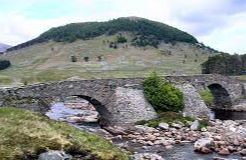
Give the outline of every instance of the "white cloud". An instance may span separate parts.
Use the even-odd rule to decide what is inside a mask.
[[[26,8],[30,7],[38,1],[43,2],[38,0],[31,0],[28,6],[22,5],[22,8],[14,12],[2,13],[0,9],[0,31],[0,41],[9,44],[15,45],[26,41],[36,37],[43,32],[49,29],[49,28],[73,22],[98,21],[103,21],[119,17],[132,16],[138,16],[162,22],[173,26],[192,34],[201,41],[210,46],[222,51],[233,53],[235,52],[246,53],[246,32],[245,27],[246,11],[246,2],[238,0],[188,0],[137,0],[75,0],[71,1],[76,7],[73,15],[61,15],[61,17],[53,19],[37,19],[26,17],[24,13]]]

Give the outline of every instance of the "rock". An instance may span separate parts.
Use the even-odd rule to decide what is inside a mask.
[[[222,137],[218,135],[213,137],[215,141],[221,141],[222,139]]]
[[[201,149],[207,148],[208,149],[212,149],[214,145],[214,142],[212,138],[202,138],[198,140],[194,143],[194,145],[195,151],[203,153],[203,150]]]
[[[159,131],[155,129],[155,128],[142,125],[137,125],[135,126],[134,126],[136,131],[139,132],[143,133],[150,132],[155,132]]]
[[[83,122],[92,123],[98,122],[98,118],[96,114],[95,116],[93,115],[91,116],[85,116],[83,120]]]
[[[177,129],[183,128],[182,127],[182,125],[177,123],[172,123],[171,126]]]
[[[136,153],[138,154],[134,154],[132,157],[132,160],[163,160],[165,159],[160,156],[160,155],[152,153]]]
[[[242,149],[240,152],[240,153],[242,156],[246,156],[246,149]]]
[[[70,123],[78,123],[83,122],[84,118],[83,120],[83,117],[71,116],[73,117],[70,117],[66,118],[66,121]]]
[[[221,148],[223,149],[219,150],[218,154],[223,155],[229,155],[230,153],[230,151],[226,148]]]
[[[198,130],[200,125],[199,121],[197,120],[196,120],[193,122],[192,123],[190,127],[191,130]]]
[[[207,128],[206,127],[202,127],[201,130],[203,132],[207,132]]]
[[[163,123],[159,123],[158,127],[161,129],[166,130],[170,129],[169,128],[169,124],[167,123],[161,122]]]
[[[72,158],[72,156],[65,153],[66,152],[60,151],[50,151],[40,154],[38,160],[71,160]]]
[[[206,147],[202,147],[199,151],[200,153],[209,154],[207,153],[212,153],[212,150]]]
[[[166,144],[165,149],[169,150],[173,148],[173,146],[171,145],[167,145]]]
[[[213,160],[227,160],[227,159],[219,157],[213,157]]]
[[[116,135],[116,136],[120,134],[121,135],[126,135],[127,133],[126,134],[126,129],[122,127],[118,126],[104,126],[103,129],[104,129],[110,133],[110,134],[115,135]]]

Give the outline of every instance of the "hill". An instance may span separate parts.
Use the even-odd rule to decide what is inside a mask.
[[[46,42],[50,40],[53,40],[57,42],[73,42],[78,39],[84,40],[96,37],[103,35],[113,35],[120,32],[130,32],[135,34],[135,38],[131,40],[132,44],[138,46],[142,46],[151,45],[157,47],[160,41],[171,42],[178,42],[197,43],[197,40],[192,36],[187,33],[162,23],[148,20],[143,18],[135,17],[126,17],[124,18],[120,18],[104,22],[92,22],[78,23],[74,23],[59,27],[53,28],[42,34],[38,37],[32,40],[9,49],[9,51],[22,48],[28,46],[38,43]]]
[[[25,84],[29,83],[42,82],[72,78],[94,79],[95,78],[141,77],[147,75],[154,70],[161,74],[197,74],[201,73],[201,68],[200,64],[206,61],[208,57],[217,53],[216,51],[198,43],[194,37],[184,32],[169,26],[156,22],[150,21],[145,19],[131,18],[121,18],[106,22],[93,22],[77,24],[72,24],[51,29],[33,40],[10,49],[6,55],[1,55],[0,59],[6,59],[11,61],[12,66],[4,71],[0,71],[0,84]],[[83,25],[87,26],[89,31],[84,33],[97,33],[98,29],[95,24],[102,24],[110,22],[119,22],[123,21],[120,28],[110,34],[107,32],[99,33],[103,35],[94,35],[89,38],[77,38],[73,41],[66,41],[65,35],[78,31],[76,29],[69,31],[71,26]],[[121,27],[129,25],[129,21],[135,24],[141,21],[138,27],[144,32],[138,33],[134,31],[127,31]],[[179,36],[172,36],[168,38],[163,35],[168,33],[164,33],[165,27],[175,30],[175,34],[182,35],[189,38],[183,38]],[[162,26],[151,31],[147,29],[150,25],[144,25],[146,21],[155,26]],[[46,37],[44,42],[35,41],[41,37]],[[157,40],[158,45],[151,45]],[[54,40],[56,34],[59,36]],[[162,32],[163,36],[158,37]],[[88,27],[89,23],[93,27]],[[139,42],[139,44],[133,43],[134,42]]]
[[[4,52],[9,48],[11,48],[11,46],[6,44],[0,43],[0,52]]]

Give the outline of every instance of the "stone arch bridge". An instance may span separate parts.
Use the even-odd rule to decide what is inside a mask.
[[[49,108],[48,102],[53,99],[58,99],[62,100],[69,96],[78,96],[89,101],[90,103],[94,105],[100,116],[101,120],[100,122],[105,125],[114,125],[131,124],[137,121],[151,119],[157,116],[154,110],[144,97],[142,87],[143,78],[123,78],[119,79],[107,79],[85,80],[63,81],[48,83],[44,83],[12,88],[4,88],[0,89],[0,106],[14,106],[40,112],[46,112]],[[197,116],[201,116],[208,115],[208,110],[198,93],[198,92],[208,87],[216,97],[214,102],[223,107],[230,105],[245,96],[245,82],[240,81],[229,77],[218,75],[194,75],[192,76],[165,76],[166,79],[178,87],[184,93],[185,101],[185,113]]]

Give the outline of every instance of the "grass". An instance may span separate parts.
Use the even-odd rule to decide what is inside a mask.
[[[63,150],[72,155],[77,154],[89,154],[95,156],[90,159],[94,159],[96,158],[106,160],[126,160],[128,159],[127,155],[114,146],[109,142],[98,136],[84,132],[68,125],[64,123],[50,120],[46,117],[42,116],[41,114],[33,113],[29,111],[13,108],[0,108],[0,160],[16,160],[21,159],[24,157],[29,157],[29,159],[36,158],[36,155],[45,151],[50,150]]]
[[[237,77],[240,78],[238,79],[246,81],[246,75],[242,75]]]
[[[200,92],[199,93],[201,97],[207,106],[211,106],[212,105],[214,100],[214,96],[213,95],[209,89],[205,89],[207,90],[204,90]]]
[[[143,125],[146,124],[150,127],[158,127],[159,123],[164,122],[169,124],[174,123],[182,122],[185,125],[189,125],[189,123],[195,120],[194,118],[190,117],[184,117],[181,113],[171,112],[162,112],[161,114],[160,112],[157,119],[155,119],[147,121],[140,121],[135,124]]]
[[[88,40],[78,40],[72,43],[65,43],[49,42],[35,45],[8,53],[5,55],[0,55],[0,59],[7,59],[11,61],[12,66],[6,70],[0,71],[0,85],[12,83],[20,84],[26,81],[29,83],[45,82],[65,79],[70,77],[77,76],[84,79],[107,78],[123,78],[140,76],[139,77],[148,75],[152,71],[154,70],[161,75],[166,74],[178,74],[182,73],[189,74],[199,74],[201,70],[200,64],[207,60],[208,56],[212,54],[193,45],[188,45],[184,43],[177,43],[176,45],[166,44],[161,45],[159,49],[148,47],[140,48],[131,46],[128,42],[128,48],[123,48],[124,44],[120,44],[118,49],[113,49],[108,47],[109,43],[103,43],[103,40],[107,40],[111,41],[116,37],[112,36],[102,36]],[[77,56],[78,62],[71,62],[71,55]],[[83,58],[87,56],[89,57],[89,62],[85,62]],[[171,55],[165,54],[167,50],[171,50]],[[98,56],[102,56],[102,61],[98,62]],[[160,50],[162,51],[160,55]]]

